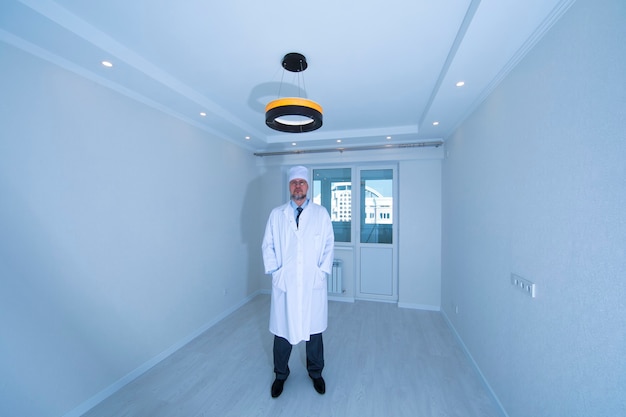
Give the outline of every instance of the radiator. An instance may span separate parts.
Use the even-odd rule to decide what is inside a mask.
[[[340,294],[343,292],[342,287],[342,260],[333,260],[332,273],[328,280],[328,292],[331,293]]]

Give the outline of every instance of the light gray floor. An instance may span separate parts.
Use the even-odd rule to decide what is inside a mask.
[[[268,332],[269,296],[261,294],[221,322],[88,412],[85,417],[169,417],[232,416],[363,417],[367,416],[412,417],[501,417],[499,410],[481,383],[440,313],[397,308],[396,304],[360,301],[353,303],[329,302],[329,327],[324,334],[326,367],[323,373],[327,386],[326,395],[315,393],[305,368],[304,342],[294,348],[290,362],[291,374],[280,397],[272,400],[269,387],[273,381],[272,348],[273,336]]]

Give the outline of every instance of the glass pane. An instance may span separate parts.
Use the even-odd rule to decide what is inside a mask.
[[[313,171],[313,186],[312,193],[314,202],[325,207],[328,211],[332,221],[336,242],[351,242],[351,168],[337,168],[335,169],[319,169]]]
[[[392,169],[382,169],[378,170],[361,170],[361,214],[360,222],[361,230],[360,243],[378,243],[391,244],[393,240],[393,171]]]

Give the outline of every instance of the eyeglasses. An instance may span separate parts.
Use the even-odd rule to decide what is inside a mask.
[[[290,186],[298,186],[303,187],[301,186],[307,185],[307,182],[303,180],[293,180],[290,182]]]

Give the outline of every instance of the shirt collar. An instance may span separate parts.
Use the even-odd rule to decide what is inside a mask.
[[[298,206],[297,205],[293,200],[290,200],[290,204],[292,208],[292,209],[296,210]],[[302,209],[306,208],[309,202],[309,201],[308,197],[303,204],[299,207],[302,207]]]

